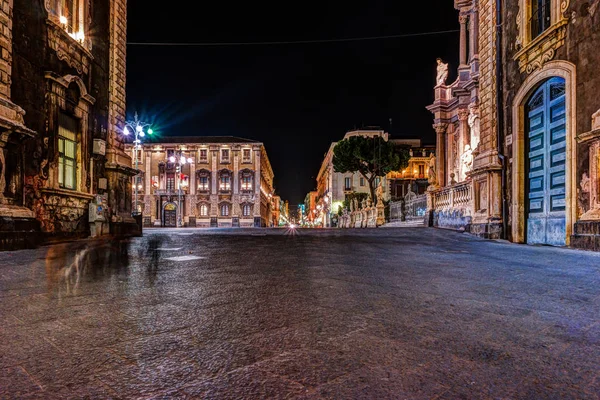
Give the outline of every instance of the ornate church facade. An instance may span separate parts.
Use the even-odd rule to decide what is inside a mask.
[[[39,1],[7,0],[0,10],[2,29],[0,75],[0,240],[2,248],[15,248],[33,245],[39,240],[90,236],[90,204],[96,202],[105,207],[99,218],[106,222],[98,233],[123,233],[135,231],[137,225],[131,216],[130,190],[119,190],[128,187],[132,171],[130,158],[125,152],[120,133],[125,117],[126,0],[75,1],[51,0]]]
[[[460,38],[458,77],[455,82],[447,83],[447,66],[439,60],[434,103],[427,108],[433,113],[438,147],[430,173],[429,205],[432,225],[464,230],[486,238],[505,238],[514,242],[577,247],[600,250],[600,183],[599,179],[600,145],[600,99],[596,94],[600,89],[600,53],[597,49],[600,38],[600,1],[554,0],[507,0],[502,2],[489,0],[455,0],[455,6],[459,12]]]

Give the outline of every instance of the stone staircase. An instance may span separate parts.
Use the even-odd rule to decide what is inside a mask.
[[[381,226],[381,228],[403,228],[422,227],[426,227],[424,219],[422,220],[418,220],[396,221],[387,223]]]

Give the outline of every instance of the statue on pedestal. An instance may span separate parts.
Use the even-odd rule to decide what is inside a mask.
[[[480,141],[480,122],[478,108],[476,105],[472,104],[469,107],[468,124],[470,128],[470,146],[473,151],[476,150]]]
[[[445,85],[448,75],[448,64],[443,62],[441,58],[437,58],[436,60],[437,64],[437,71],[436,84],[437,86],[441,85]]]
[[[470,145],[468,143],[465,147],[465,150],[461,156],[462,169],[461,180],[464,180],[466,177],[466,173],[471,171],[472,169],[473,157],[473,152]]]
[[[429,184],[433,185],[437,185],[437,181],[436,172],[435,167],[436,169],[436,159],[435,155],[432,154],[432,155],[429,161],[428,182]]]

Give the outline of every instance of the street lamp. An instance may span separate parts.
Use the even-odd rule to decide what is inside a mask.
[[[177,180],[178,201],[178,205],[177,209],[178,213],[177,222],[177,226],[179,227],[183,226],[182,220],[181,203],[181,174],[182,166],[189,162],[189,164],[193,163],[193,159],[190,157],[186,158],[182,153],[182,150],[179,150],[177,156],[171,156],[169,159],[170,162],[176,164]]]
[[[138,150],[141,146],[141,138],[145,137],[146,134],[151,135],[154,133],[149,124],[143,122],[139,120],[137,112],[134,112],[134,120],[126,121],[125,125],[123,129],[123,135],[128,136],[132,133],[130,131],[134,132],[134,160],[136,172],[138,169]],[[135,179],[134,190],[134,194],[135,214],[139,213],[137,210],[138,204],[138,186],[140,186],[138,180],[138,174],[136,174]],[[145,131],[143,130],[149,128]]]

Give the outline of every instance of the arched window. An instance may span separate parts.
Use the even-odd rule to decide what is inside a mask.
[[[203,192],[208,192],[210,189],[210,172],[206,170],[202,170],[198,172],[197,177],[197,187],[198,191]]]
[[[201,204],[199,208],[199,212],[200,216],[205,217],[209,215],[209,209],[207,204]]]
[[[243,171],[241,175],[241,190],[244,191],[252,191],[253,189],[253,172],[251,171]]]
[[[242,208],[242,213],[244,217],[246,217],[251,216],[252,212],[252,205],[250,204],[244,204]]]
[[[220,175],[219,186],[219,190],[222,191],[230,191],[231,189],[231,175],[229,171],[222,171]]]
[[[230,209],[229,204],[225,203],[220,205],[220,215],[224,217],[227,216],[229,216],[229,213]]]

